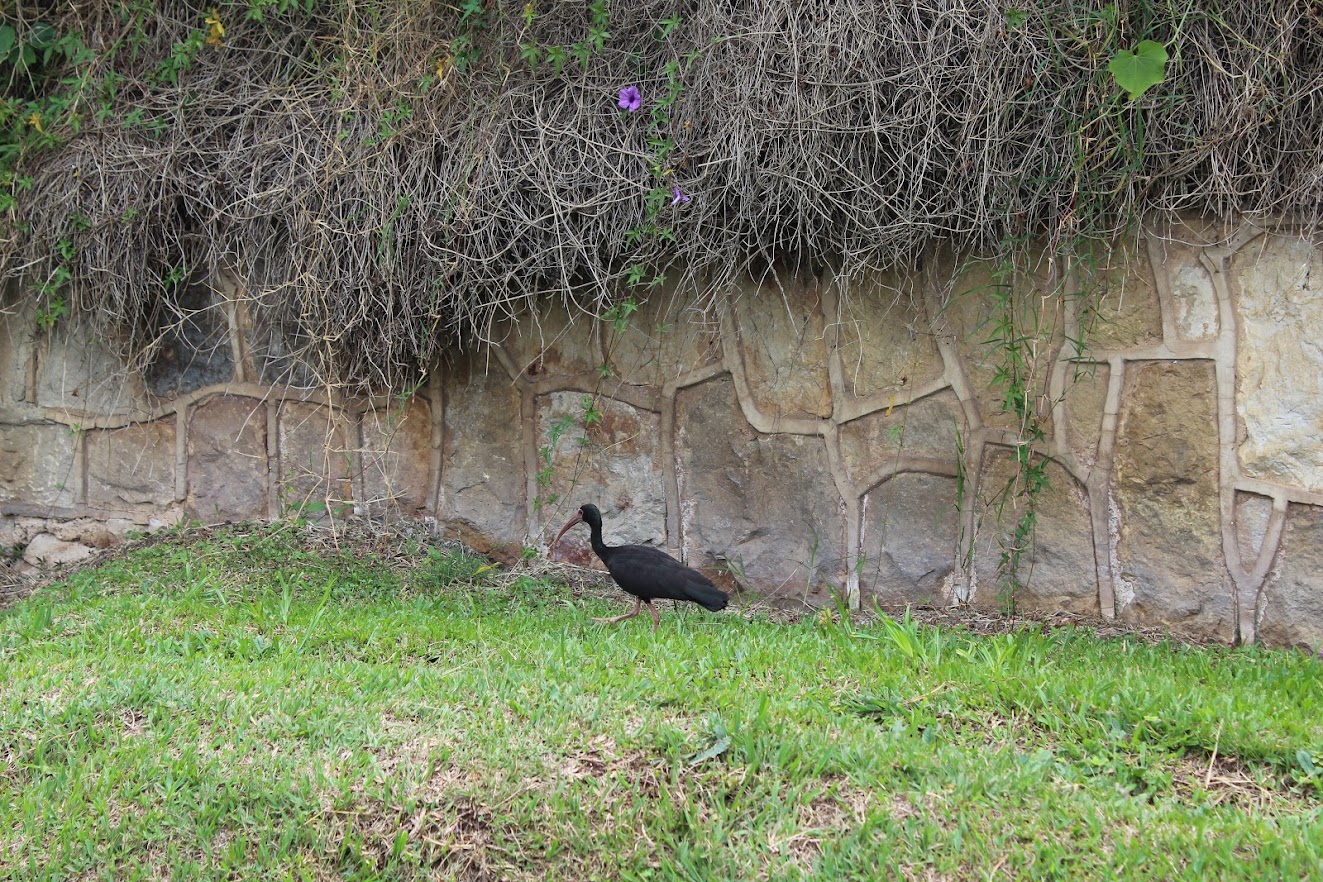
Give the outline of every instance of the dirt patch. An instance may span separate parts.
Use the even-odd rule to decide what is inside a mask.
[[[1316,791],[1292,788],[1272,769],[1262,764],[1253,764],[1236,757],[1192,753],[1180,758],[1172,771],[1172,790],[1184,803],[1231,807],[1258,814],[1302,813],[1317,807],[1321,803]]]
[[[771,837],[768,844],[771,855],[783,855],[802,872],[808,872],[821,855],[825,844],[838,839],[863,825],[867,812],[878,797],[871,791],[857,787],[844,778],[830,778],[825,782],[823,790],[798,807],[793,828]],[[897,795],[894,800],[903,800]]]
[[[611,737],[600,735],[591,740],[585,748],[553,759],[548,763],[554,771],[555,777],[561,780],[576,781],[587,779],[602,780],[625,780],[636,786],[641,794],[651,797],[660,793],[664,784],[660,775],[661,768],[656,758],[640,750],[623,750]]]

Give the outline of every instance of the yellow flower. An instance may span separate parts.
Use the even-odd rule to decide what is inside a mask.
[[[39,132],[44,132],[44,130],[41,115],[39,112],[35,112],[27,119],[28,124],[34,128]]]

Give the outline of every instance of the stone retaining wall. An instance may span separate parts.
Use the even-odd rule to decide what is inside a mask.
[[[608,541],[648,541],[752,589],[821,602],[838,590],[854,601],[999,604],[998,563],[1023,501],[1000,491],[1014,478],[1015,423],[1001,411],[988,331],[995,279],[986,266],[960,268],[936,250],[912,271],[842,281],[825,274],[769,273],[712,308],[698,291],[663,290],[648,298],[623,330],[550,304],[506,324],[489,344],[436,367],[430,383],[410,398],[361,399],[296,384],[309,373],[291,361],[279,333],[228,279],[196,288],[195,311],[145,376],[136,376],[73,328],[37,335],[35,317],[12,292],[0,321],[0,546],[20,550],[31,565],[75,558],[126,533],[192,518],[210,522],[302,512],[434,516],[445,531],[485,550],[514,557],[524,545],[543,545],[580,502],[595,501],[606,513]],[[1021,318],[1037,317],[1041,329],[1036,378],[1048,436],[1036,451],[1051,458],[1031,552],[1022,563],[1016,602],[1024,607],[1095,613],[1204,638],[1323,648],[1323,272],[1323,248],[1298,232],[1239,224],[1192,223],[1145,233],[1108,259],[1096,321],[1081,321],[1078,298],[1044,294],[1051,265],[1017,283]],[[1086,353],[1073,357],[1081,327],[1088,328]],[[586,547],[570,543],[568,556],[587,561]]]

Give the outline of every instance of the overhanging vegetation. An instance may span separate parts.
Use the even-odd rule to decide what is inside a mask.
[[[185,280],[228,274],[299,341],[328,382],[394,386],[418,374],[447,340],[473,341],[535,298],[556,297],[598,316],[631,284],[644,286],[670,268],[715,298],[752,263],[831,265],[844,272],[905,259],[937,237],[966,248],[1003,249],[1038,235],[1059,249],[1108,238],[1145,210],[1299,216],[1315,224],[1323,198],[1323,14],[1307,0],[1242,3],[1176,0],[1113,3],[1051,2],[769,2],[434,2],[243,0],[214,7],[101,1],[58,6],[22,2],[5,14],[0,35],[4,275],[22,279],[47,325],[73,314],[92,321],[131,358],[148,358]],[[1136,96],[1116,83],[1108,66],[1149,40],[1169,54],[1164,80]]]

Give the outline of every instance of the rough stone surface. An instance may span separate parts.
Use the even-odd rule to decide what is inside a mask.
[[[131,414],[147,412],[140,382],[121,359],[90,339],[90,332],[76,325],[60,328],[40,341],[37,346],[37,404],[74,413],[99,414]]]
[[[1098,308],[1087,337],[1087,345],[1094,351],[1119,351],[1156,344],[1162,340],[1162,317],[1151,262],[1143,251],[1132,246],[1124,246],[1111,253],[1106,264],[1098,268],[1097,276],[1083,281],[1085,285],[1097,286]]]
[[[835,279],[831,281],[839,315],[835,325],[842,376],[846,392],[859,398],[888,393],[904,396],[911,389],[923,386],[942,376],[944,366],[936,347],[919,285],[913,277],[892,272],[869,272],[849,280]]]
[[[188,490],[185,506],[190,516],[208,523],[232,521],[267,516],[268,480],[267,444],[267,411],[265,402],[230,396],[217,396],[192,410],[189,421],[188,450]]]
[[[162,343],[152,363],[145,372],[146,387],[153,395],[168,399],[212,385],[232,381],[234,374],[234,359],[223,298],[204,285],[190,284],[185,286],[176,304],[167,304],[162,314],[168,317],[159,332]]]
[[[1110,368],[1106,363],[1081,364],[1078,374],[1072,374],[1073,380],[1068,377],[1063,399],[1065,416],[1063,429],[1067,448],[1083,468],[1092,468],[1096,462],[1109,382]]]
[[[282,288],[279,295],[268,295],[260,300],[248,302],[251,326],[247,331],[248,350],[259,381],[277,388],[308,389],[321,385],[314,370],[299,357],[299,353],[310,347],[312,342],[300,336],[298,329],[284,326],[275,318],[274,297],[284,296]]]
[[[1230,641],[1236,635],[1232,588],[1222,557],[1220,528],[1217,433],[1190,431],[1188,427],[1217,425],[1214,371],[1211,362],[1190,362],[1136,364],[1130,369],[1117,444],[1113,497],[1119,511],[1119,533],[1114,539],[1120,572],[1117,587],[1118,612],[1127,621],[1170,626],[1181,634]]]
[[[947,391],[926,398],[909,405],[873,413],[841,426],[839,434],[842,457],[851,480],[862,481],[901,455],[921,456],[954,461],[958,458],[957,437],[962,417],[959,402],[953,392]]]
[[[1323,655],[1323,506],[1290,505],[1288,509],[1278,558],[1264,588],[1262,598],[1262,614],[1258,623],[1258,638],[1269,646],[1294,646]]]
[[[537,403],[538,447],[552,447],[551,484],[542,494],[556,498],[536,511],[534,533],[548,542],[579,506],[590,501],[599,506],[613,538],[611,544],[647,544],[662,547],[667,546],[664,480],[659,444],[660,416],[609,398],[597,398],[592,406],[601,413],[601,419],[584,429],[585,394],[561,392],[545,396]],[[586,531],[566,539],[564,544],[587,546]],[[552,445],[551,433],[554,425],[569,426]]]
[[[431,408],[427,400],[414,396],[402,406],[397,404],[388,409],[371,410],[363,414],[361,427],[363,443],[361,457],[362,479],[365,495],[362,501],[370,512],[393,511],[411,515],[421,513],[429,504],[432,437]]]
[[[24,518],[8,515],[0,515],[0,559],[9,556],[15,551],[24,548],[32,537],[45,530],[46,520],[34,518]]]
[[[606,336],[609,363],[612,369],[612,379],[631,384],[660,387],[698,368],[719,361],[721,354],[719,332],[714,321],[703,321],[703,316],[696,310],[693,298],[671,288],[664,287],[641,301],[622,332],[617,333],[611,323],[603,323],[603,332]]]
[[[953,334],[964,371],[978,391],[977,401],[984,424],[995,427],[1017,429],[1019,418],[1015,413],[1004,411],[1001,405],[1006,386],[996,377],[1006,358],[996,339],[1002,312],[998,303],[1003,284],[994,276],[993,269],[985,260],[961,268],[951,285],[951,293],[942,310],[943,320],[949,332]],[[1021,353],[1031,372],[1027,385],[1032,388],[1042,427],[1049,434],[1052,430],[1052,418],[1048,388],[1054,362],[1063,343],[1064,313],[1063,301],[1059,296],[1043,297],[1031,295],[1016,298],[1014,335],[1019,336],[1041,329],[1042,342],[1030,353]],[[1041,291],[1048,283],[1041,273],[1027,274],[1019,283]]]
[[[1238,491],[1235,495],[1235,518],[1236,534],[1243,568],[1249,570],[1253,568],[1259,556],[1272,512],[1273,503],[1270,498],[1256,494]]]
[[[525,465],[521,442],[521,394],[503,370],[493,364],[488,371],[477,357],[459,359],[444,377],[445,436],[441,494],[443,521],[452,535],[487,553],[496,543],[516,550],[525,535]]]
[[[89,431],[87,438],[87,463],[88,505],[111,510],[126,510],[141,506],[166,506],[175,500],[176,474],[176,420],[171,416],[151,423],[137,424],[118,429]]]
[[[8,501],[63,506],[69,506],[77,503],[81,480],[80,435],[63,425],[31,425],[0,426],[0,502]]]
[[[1038,496],[1035,525],[1028,548],[1022,551],[1013,600],[1016,609],[1044,612],[1064,611],[1089,615],[1098,615],[1098,583],[1087,496],[1063,468],[1051,464],[1047,466],[1048,487]],[[975,555],[976,586],[971,601],[984,608],[1007,608],[1010,598],[1005,596],[1012,584],[999,578],[1003,550],[1008,549],[1025,504],[1010,452],[1000,448],[986,455],[977,496]]]
[[[130,533],[143,531],[145,525],[139,523],[135,521],[124,518],[111,518],[103,523],[106,528],[117,541],[121,541],[127,538]]]
[[[864,496],[859,574],[861,591],[874,596],[883,604],[948,604],[952,598],[944,582],[955,566],[959,534],[959,519],[956,507],[957,483],[954,478],[914,473],[902,473],[892,477]]]
[[[290,401],[282,404],[279,410],[279,474],[278,497],[282,510],[316,514],[329,508],[331,514],[343,514],[348,503],[345,484],[347,459],[342,435],[330,409],[326,406]]]
[[[96,553],[94,549],[76,542],[64,541],[49,533],[41,533],[31,539],[24,552],[23,559],[26,563],[36,567],[66,564],[84,560]]]
[[[831,414],[832,406],[820,287],[816,278],[799,279],[783,272],[779,279],[770,277],[759,285],[749,281],[741,286],[735,301],[734,310],[739,329],[740,353],[754,403],[761,412],[772,417],[826,417]]]
[[[1216,291],[1211,275],[1200,259],[1201,249],[1183,242],[1167,240],[1157,243],[1157,251],[1170,290],[1175,328],[1180,339],[1193,342],[1215,339],[1219,332],[1220,322]]]
[[[1323,433],[1323,301],[1323,251],[1300,238],[1268,237],[1261,245],[1252,244],[1235,258],[1231,267],[1239,288],[1238,308],[1240,328],[1237,362],[1237,410],[1246,430],[1239,454],[1246,474],[1316,491],[1323,490],[1323,460],[1319,446]]]
[[[78,543],[98,549],[108,548],[121,538],[121,534],[117,534],[108,523],[92,518],[78,518],[63,521],[51,519],[47,523],[47,531],[59,540]]]
[[[814,593],[844,584],[844,526],[840,501],[827,468],[825,444],[820,437],[762,435],[753,431],[743,419],[731,379],[722,378],[680,391],[677,402],[677,455],[680,478],[681,513],[685,555],[689,564],[729,569],[740,580],[780,594]]]
[[[0,287],[0,405],[25,401],[32,354],[32,340],[36,323],[34,301],[24,300],[9,292],[9,286]]]
[[[514,359],[517,367],[531,379],[536,380],[555,375],[596,374],[603,361],[602,336],[608,324],[588,314],[570,315],[559,302],[542,302],[510,323],[498,338]]]

